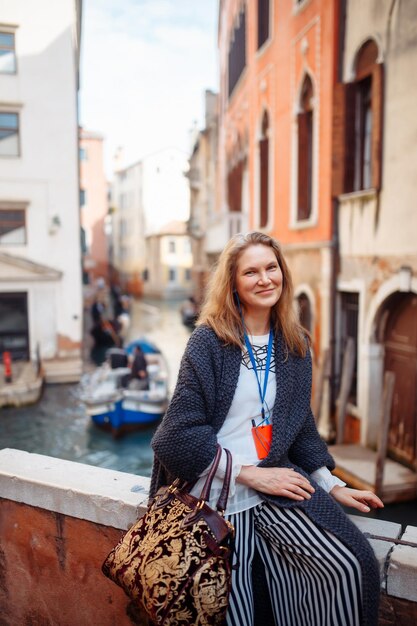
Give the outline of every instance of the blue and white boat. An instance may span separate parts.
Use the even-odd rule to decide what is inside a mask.
[[[119,349],[112,349],[108,351],[107,359],[105,363],[91,373],[84,376],[80,384],[79,398],[83,403],[89,416],[96,425],[111,432],[115,437],[155,424],[164,416],[168,403],[168,371],[165,358],[156,346],[144,339],[138,339],[127,346],[125,350]],[[146,358],[149,381],[149,388],[145,390],[128,388],[131,375],[131,370],[128,364],[137,343],[141,348]]]

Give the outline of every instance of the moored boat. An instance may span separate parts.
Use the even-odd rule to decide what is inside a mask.
[[[96,425],[110,432],[116,437],[129,432],[150,426],[158,422],[164,414],[168,403],[168,372],[165,359],[161,352],[156,347],[145,340],[138,339],[128,345],[126,349],[112,349],[108,351],[106,362],[90,374],[84,376],[80,384],[79,397],[85,406],[87,413]],[[147,376],[147,384],[145,389],[137,388],[132,383],[132,370],[129,364],[136,345],[140,347],[146,360]]]

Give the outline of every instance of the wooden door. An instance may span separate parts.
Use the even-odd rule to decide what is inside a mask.
[[[391,456],[411,467],[417,469],[416,457],[417,453],[417,330],[417,295],[407,294],[396,300],[389,315],[385,333],[385,371],[389,370],[395,373],[395,385],[389,433],[388,449]]]

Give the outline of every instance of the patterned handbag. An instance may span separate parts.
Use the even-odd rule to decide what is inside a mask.
[[[141,605],[156,626],[221,626],[225,620],[231,584],[231,563],[233,550],[234,528],[223,516],[226,507],[230,483],[232,462],[229,450],[225,450],[227,457],[226,473],[221,493],[215,511],[208,504],[212,482],[220,461],[223,448],[219,447],[199,499],[189,493],[190,485],[177,480],[170,485],[159,490],[144,516],[131,527],[104,561],[102,568],[104,574],[123,588],[127,595]]]

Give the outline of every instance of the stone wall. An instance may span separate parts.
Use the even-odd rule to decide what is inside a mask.
[[[149,479],[133,475],[9,449],[0,450],[0,626],[113,626],[148,625],[147,619],[130,601],[121,589],[101,574],[101,564],[121,535],[145,509]],[[417,621],[417,528],[409,526],[403,534],[400,524],[353,516],[354,521],[368,536],[380,564],[382,598],[379,626],[408,626]]]

